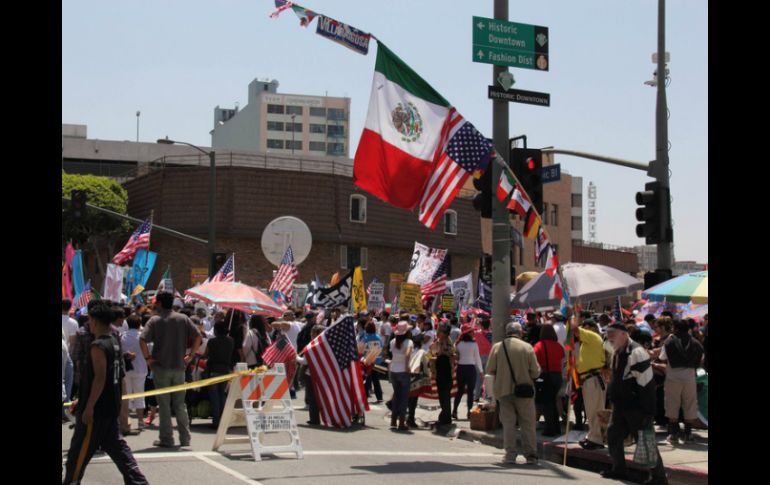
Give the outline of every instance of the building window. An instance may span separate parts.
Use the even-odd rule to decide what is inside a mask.
[[[324,108],[310,107],[310,116],[316,116],[325,117],[327,113],[326,112],[326,108]]]
[[[302,115],[303,113],[303,107],[301,106],[286,106],[286,114],[291,115]]]
[[[344,137],[345,133],[344,132],[344,126],[333,125],[329,125],[327,128],[327,132],[329,136],[342,137]]]
[[[301,133],[302,131],[303,133],[303,125],[300,123],[286,123],[286,131],[288,132],[292,132],[292,131]]]
[[[285,106],[281,105],[268,104],[267,107],[267,111],[268,113],[279,114],[284,114],[284,107]]]
[[[267,124],[267,130],[270,131],[284,131],[284,122],[268,121]]]
[[[452,210],[447,210],[444,215],[444,233],[451,235],[457,235],[457,215],[456,211]]]
[[[344,155],[344,144],[342,143],[328,143],[327,146],[327,154],[330,155],[334,155],[339,156]]]
[[[326,151],[326,143],[324,142],[315,142],[311,141],[309,144],[309,150],[312,151],[319,151],[323,152]]]
[[[302,150],[302,141],[292,141],[288,140],[284,143],[286,144],[286,149]]]
[[[366,197],[362,195],[356,194],[352,194],[350,200],[350,221],[353,222],[366,223]]]
[[[327,114],[327,119],[332,120],[345,120],[345,114],[344,109],[330,108],[328,108]]]
[[[582,217],[573,216],[572,219],[572,230],[576,230],[574,231],[581,230],[581,232],[583,228],[582,225]]]
[[[360,265],[363,271],[368,269],[368,250],[364,247],[356,247],[344,245],[341,245],[340,257],[340,265],[341,269],[352,269]]]
[[[543,202],[543,210],[541,216],[542,220],[542,224],[544,225],[548,223],[548,203]]]
[[[572,207],[582,207],[582,194],[572,194]]]
[[[326,133],[326,126],[324,125],[314,124],[310,124],[309,127],[309,132],[312,133],[319,133],[323,134]]]
[[[284,147],[284,141],[282,140],[268,139],[267,142],[267,148],[274,149],[283,149]]]
[[[551,211],[550,220],[551,225],[556,226],[558,225],[558,205],[554,204],[551,204]]]

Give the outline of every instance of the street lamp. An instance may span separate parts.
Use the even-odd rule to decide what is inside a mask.
[[[215,242],[216,234],[215,222],[216,216],[216,203],[215,199],[216,193],[216,180],[215,151],[206,151],[195,145],[186,142],[171,140],[167,137],[164,139],[158,139],[156,143],[163,144],[180,144],[189,146],[207,155],[210,160],[209,195],[209,220],[208,251],[208,259],[209,277],[212,277],[218,269],[213,267],[214,263]]]
[[[294,154],[295,136],[295,120],[296,114],[292,114],[291,116],[292,122],[292,155]]]

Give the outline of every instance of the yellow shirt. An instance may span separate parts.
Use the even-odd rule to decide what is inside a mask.
[[[581,346],[577,364],[577,370],[580,375],[593,369],[599,369],[603,367],[605,363],[605,352],[602,337],[596,333],[579,327],[579,334]]]

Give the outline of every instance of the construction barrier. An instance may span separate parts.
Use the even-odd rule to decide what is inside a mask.
[[[250,443],[255,461],[261,461],[261,455],[287,452],[294,453],[297,459],[303,459],[303,452],[291,400],[288,395],[289,387],[284,364],[276,364],[273,369],[264,373],[236,377],[232,379],[212,450],[217,452],[221,446],[228,444],[239,444]],[[291,441],[286,445],[266,445],[263,440],[266,433],[287,433]],[[227,430],[232,427],[244,426],[244,421],[248,432],[248,437],[227,437]],[[238,363],[235,371],[242,371],[246,369],[246,364]],[[236,406],[239,400],[242,406]]]

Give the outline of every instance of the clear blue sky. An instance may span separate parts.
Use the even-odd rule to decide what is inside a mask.
[[[165,136],[209,147],[214,107],[246,106],[248,83],[256,77],[280,80],[279,92],[351,97],[351,155],[355,150],[366,115],[376,50],[374,41],[365,57],[314,34],[316,23],[304,30],[291,10],[274,19],[267,18],[274,9],[273,0],[180,0],[117,2],[70,0],[62,4],[62,123],[88,124],[89,139],[135,140],[137,110],[141,111],[139,140],[148,142]],[[509,2],[510,21],[547,26],[550,34],[550,72],[511,68],[518,89],[551,93],[551,108],[510,104],[511,135],[527,134],[530,147],[552,146],[647,162],[655,157],[655,89],[644,85],[655,69],[650,56],[657,48],[657,0],[529,0]],[[306,0],[300,4],[378,36],[490,138],[492,103],[487,98],[487,87],[491,82],[491,65],[471,62],[472,15],[493,17],[493,0],[422,0]],[[676,260],[708,261],[708,43],[708,7],[703,0],[668,0],[667,9],[666,47],[672,56],[668,92],[670,154]],[[634,195],[649,180],[643,172],[567,156],[556,156],[563,170],[584,178],[584,193],[590,180],[598,190],[598,240],[609,244],[637,245]]]

